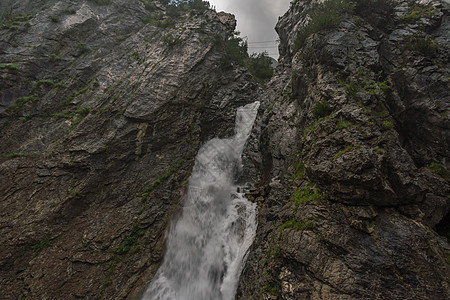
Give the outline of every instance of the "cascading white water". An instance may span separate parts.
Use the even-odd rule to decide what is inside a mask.
[[[241,156],[255,120],[260,102],[256,102],[239,108],[237,112],[234,137],[224,139],[214,138],[201,147],[197,155],[194,167],[189,182],[189,186],[181,216],[169,232],[167,242],[167,250],[162,264],[156,275],[143,295],[142,299],[149,300],[214,300],[219,299],[224,300],[233,299],[236,291],[238,279],[241,272],[247,251],[253,241],[256,231],[256,205],[245,199],[240,187],[236,186],[234,181],[242,166]]]

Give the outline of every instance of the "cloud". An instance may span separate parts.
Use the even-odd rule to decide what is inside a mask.
[[[279,16],[283,15],[287,10],[291,0],[209,0],[210,4],[216,7],[216,11],[223,11],[231,13],[235,15],[237,20],[237,30],[241,32],[241,37],[247,37],[249,42],[249,52],[261,52],[265,50],[269,52],[273,57],[277,57],[276,43],[252,44],[255,42],[276,41],[278,37],[274,29]]]

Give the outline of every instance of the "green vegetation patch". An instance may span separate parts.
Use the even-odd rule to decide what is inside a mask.
[[[295,169],[294,180],[298,180],[306,178],[305,177],[305,169],[304,165],[302,161],[300,161],[295,165]]]
[[[31,154],[23,153],[11,153],[7,154],[2,154],[1,153],[0,158],[10,158],[25,157],[29,157],[33,156]]]
[[[351,151],[355,148],[353,145],[350,145],[346,146],[346,148],[340,151],[332,157],[332,160],[334,160]]]
[[[450,252],[448,252],[444,250],[444,254],[446,261],[447,264],[450,265]]]
[[[176,24],[176,20],[172,18],[169,18],[165,17],[163,13],[160,13],[155,15],[149,14],[146,17],[145,15],[144,22],[147,23],[148,23],[154,26],[162,28],[168,28],[172,27]]]
[[[377,113],[378,117],[383,118],[385,118],[389,116],[389,111],[385,109],[382,110],[378,112]]]
[[[263,292],[267,293],[273,296],[278,296],[280,292],[278,286],[267,283],[262,288]]]
[[[249,57],[247,52],[248,48],[247,42],[238,36],[237,37],[238,33],[234,33],[236,34],[224,38],[218,35],[214,37],[213,42],[215,46],[219,51],[223,53],[222,57],[220,61],[220,66],[222,70],[228,70],[232,68],[232,64],[235,63],[239,65],[244,66],[247,58]]]
[[[320,124],[322,123],[324,119],[321,119],[314,121],[314,123],[304,129],[304,138],[306,138],[306,137],[309,133],[313,132],[317,129],[318,129]]]
[[[120,256],[120,257],[128,253],[131,248],[136,242],[138,238],[144,235],[144,231],[139,229],[139,226],[135,223],[132,228],[129,236],[125,238],[121,244],[114,250],[114,256]]]
[[[149,23],[154,26],[165,28],[174,26],[178,18],[183,14],[189,11],[193,11],[202,12],[206,10],[210,9],[210,4],[208,1],[196,0],[174,0],[170,1],[159,1],[166,6],[165,13],[161,12],[156,14],[148,14],[144,19],[144,23]],[[149,0],[141,0],[145,7],[147,11],[152,12],[157,10],[156,4]]]
[[[156,10],[157,8],[156,4],[151,0],[141,0],[141,1],[144,5],[144,6],[148,11],[152,12]]]
[[[392,89],[391,82],[389,78],[385,78],[382,71],[375,73],[365,68],[359,68],[355,74],[353,74],[353,78],[348,78],[345,80],[338,80],[338,84],[344,87],[346,97],[351,98],[358,98],[358,93],[363,93],[369,95],[375,96],[379,99],[387,96]]]
[[[212,39],[213,44],[222,55],[220,62],[220,68],[225,71],[232,69],[233,64],[235,64],[246,67],[249,72],[255,81],[262,82],[271,78],[273,74],[272,59],[268,56],[267,52],[256,54],[248,55],[248,43],[239,37],[239,32],[236,32],[225,38],[221,36],[217,35]]]
[[[440,46],[438,42],[434,39],[429,37],[425,38],[413,35],[406,38],[405,41],[406,41],[405,46],[406,49],[411,51],[418,52],[427,57],[433,57],[437,56],[440,50]]]
[[[17,65],[16,65],[12,63],[0,63],[0,69],[6,69],[12,71],[18,71],[18,69]]]
[[[167,5],[166,10],[166,14],[172,17],[177,17],[181,14],[190,10],[203,11],[210,9],[210,4],[208,1],[196,0],[173,0]]]
[[[64,107],[70,105],[71,101],[76,97],[84,93],[88,90],[90,86],[88,85],[83,88],[79,90],[74,91],[64,99],[64,100],[60,105],[60,107]]]
[[[76,14],[76,10],[71,8],[65,8],[62,12],[67,15]]]
[[[272,59],[269,57],[267,52],[256,54],[252,54],[246,61],[246,66],[248,70],[253,77],[257,81],[261,82],[267,80],[271,78],[274,72],[272,65]]]
[[[385,153],[385,150],[382,148],[376,148],[375,151],[377,154],[381,155]]]
[[[1,15],[2,23],[0,23],[0,30],[2,29],[17,30],[21,26],[29,27],[31,25],[28,21],[33,18],[34,18],[34,14],[21,14],[19,15],[10,13],[5,11]]]
[[[30,120],[33,116],[30,112],[29,114],[26,114],[23,118],[24,121]]]
[[[48,18],[51,22],[56,23],[58,23],[62,20],[57,16],[53,15],[49,15]]]
[[[17,255],[21,256],[25,255],[28,252],[33,252],[33,256],[37,256],[41,251],[49,246],[50,246],[50,241],[48,238],[44,238],[43,240],[37,243],[27,247]]]
[[[323,101],[318,102],[313,109],[313,113],[316,118],[320,118],[329,116],[333,111],[333,110],[330,106],[327,101],[323,100]]]
[[[76,45],[76,47],[79,51],[80,54],[85,54],[93,50],[88,46],[87,45],[86,43],[82,42],[78,42]]]
[[[348,82],[350,83],[345,84],[345,95],[348,97],[356,98],[357,94],[357,93],[361,91],[361,87],[353,82]]]
[[[173,49],[176,45],[178,45],[182,43],[182,40],[178,37],[176,37],[169,33],[163,37],[163,41],[169,50]]]
[[[432,171],[432,172],[441,176],[448,181],[450,180],[450,176],[448,172],[445,167],[441,164],[434,162],[433,162],[426,166],[426,167]]]
[[[310,13],[311,19],[308,24],[301,29],[298,33],[294,45],[294,52],[297,52],[300,48],[304,46],[306,39],[311,35],[320,31],[337,27],[341,23],[346,13],[352,13],[356,5],[346,0],[329,0],[322,3],[318,4],[314,7]]]
[[[385,129],[390,129],[394,127],[393,123],[389,121],[383,121],[382,123],[382,127]]]
[[[62,57],[56,54],[51,54],[49,57],[49,61],[53,63],[56,63],[61,61],[62,59]]]
[[[72,120],[71,129],[75,128],[92,110],[92,106],[83,106],[81,107],[80,107],[75,110],[69,110],[59,113],[52,114],[52,116],[57,117],[66,118],[64,119]]]
[[[410,23],[414,23],[418,20],[423,18],[428,19],[439,12],[440,11],[436,9],[431,5],[416,4],[412,6],[411,6],[408,12],[402,19],[407,22]]]
[[[379,17],[382,17],[378,20],[382,20],[383,24],[376,22],[378,26],[379,25],[384,25],[388,23],[387,21],[393,18],[393,13],[394,15],[396,3],[392,0],[355,0],[356,6],[354,12],[371,23]]]
[[[312,186],[312,183],[308,183],[305,187],[300,188],[296,188],[294,192],[291,197],[291,199],[293,202],[295,207],[294,212],[296,213],[300,205],[303,204],[307,203],[311,201],[318,201],[323,200],[327,197],[322,193],[319,188],[315,187]]]
[[[164,174],[162,175],[158,178],[144,190],[144,192],[141,196],[142,202],[145,202],[148,198],[151,192],[158,186],[167,179],[179,169],[186,159],[184,158],[182,159],[181,159],[174,165]]]
[[[284,229],[304,230],[312,230],[316,228],[318,226],[311,221],[303,221],[299,219],[297,220],[296,218],[292,218],[292,219],[282,224],[279,230],[279,234],[278,238],[280,239]]]
[[[356,125],[350,122],[340,121],[338,121],[337,125],[338,129],[343,129],[355,126]]]
[[[375,95],[377,96],[382,95],[386,95],[388,91],[390,91],[392,88],[390,84],[390,80],[386,78],[386,79],[383,80],[381,76],[382,76],[381,72],[377,74],[378,80],[373,82],[367,83],[364,87],[364,92],[371,95]]]
[[[139,238],[143,236],[146,233],[140,229],[138,224],[134,224],[130,231],[130,233],[121,243],[118,247],[114,249],[112,257],[112,262],[111,262],[108,270],[108,274],[106,278],[103,283],[104,287],[105,287],[111,284],[111,280],[110,278],[111,274],[115,271],[116,267],[123,258],[123,256],[129,252],[133,245],[135,245]]]
[[[38,90],[40,86],[47,86],[53,88],[65,88],[66,86],[64,83],[60,82],[55,82],[54,80],[48,79],[43,79],[35,82],[33,86],[33,93],[37,91]]]
[[[113,1],[111,0],[89,0],[89,1],[94,3],[98,5],[107,5],[112,4]]]
[[[36,102],[40,99],[38,97],[34,95],[29,95],[31,96],[27,96],[21,97],[16,99],[14,104],[11,105],[6,108],[9,111],[18,112],[26,103],[31,102]]]

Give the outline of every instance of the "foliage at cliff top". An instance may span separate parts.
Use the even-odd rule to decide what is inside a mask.
[[[347,13],[352,13],[356,5],[346,0],[330,0],[323,3],[319,4],[311,11],[310,15],[311,19],[308,24],[301,29],[297,34],[297,37],[294,44],[294,52],[297,52],[304,44],[306,40],[309,36],[322,30],[333,28],[337,26],[342,20],[346,12]]]
[[[269,57],[267,52],[257,54],[253,54],[249,57],[247,61],[246,66],[251,75],[258,81],[262,81],[271,78],[274,72],[272,65],[272,59]]]
[[[198,0],[173,0],[168,3],[167,8],[167,14],[172,16],[176,16],[185,11],[192,10],[204,11],[210,9],[210,4],[208,1]]]
[[[328,0],[313,7],[313,8],[309,13],[310,20],[298,33],[294,45],[294,52],[297,52],[305,43],[307,38],[311,35],[320,31],[337,27],[341,22],[346,14],[352,14],[354,13],[365,18],[371,18],[378,13],[382,13],[386,19],[393,14],[394,4],[392,0],[356,0],[352,1],[346,0]]]
[[[255,81],[262,82],[272,77],[273,73],[272,61],[268,54],[266,53],[253,54],[249,56],[247,51],[248,49],[247,42],[238,36],[240,32],[235,32],[233,35],[225,39],[217,35],[214,40],[215,45],[224,53],[221,60],[221,70],[227,70],[231,69],[233,64],[245,66]]]

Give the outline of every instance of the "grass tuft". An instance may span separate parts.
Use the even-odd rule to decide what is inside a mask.
[[[150,185],[144,190],[144,192],[141,197],[142,197],[142,202],[145,202],[148,198],[151,192],[158,186],[167,179],[179,169],[184,162],[186,160],[184,159],[185,158],[181,159],[174,165],[164,174],[158,178]]]
[[[323,101],[318,102],[313,109],[313,113],[316,118],[320,118],[329,116],[333,111],[333,110],[330,106],[327,101],[323,100]]]
[[[10,71],[18,71],[18,69],[17,65],[16,65],[12,63],[0,63],[0,69],[6,69]]]
[[[448,172],[445,167],[441,164],[434,162],[433,162],[426,166],[426,167],[432,171],[432,172],[441,176],[448,181],[450,180],[450,176]]]
[[[294,203],[295,209],[294,208],[294,213],[296,213],[300,205],[303,204],[313,201],[318,201],[323,200],[326,198],[325,194],[321,192],[319,188],[315,187],[312,187],[312,183],[308,183],[305,187],[301,188],[296,188],[294,192],[291,197],[291,199]]]

